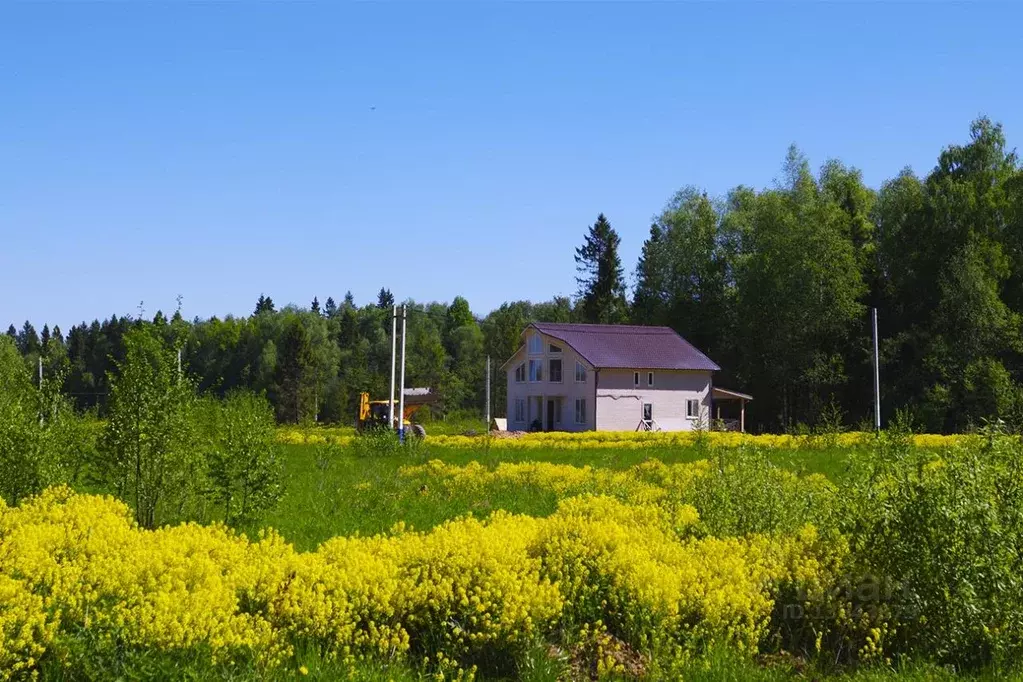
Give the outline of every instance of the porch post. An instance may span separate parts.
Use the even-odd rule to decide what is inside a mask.
[[[741,403],[740,422],[740,432],[744,433],[745,429],[744,430],[745,408],[745,399],[740,399]]]

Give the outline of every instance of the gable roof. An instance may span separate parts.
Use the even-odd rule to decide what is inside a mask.
[[[651,369],[716,371],[721,368],[669,327],[584,324],[534,323],[527,327],[566,343],[596,369]]]

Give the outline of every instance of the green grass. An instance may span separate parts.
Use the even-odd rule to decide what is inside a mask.
[[[419,483],[398,477],[398,468],[437,459],[452,464],[463,465],[476,460],[490,467],[502,462],[537,461],[619,469],[629,468],[652,458],[669,463],[689,462],[716,456],[697,447],[671,448],[568,450],[524,450],[491,448],[489,452],[459,448],[431,446],[428,438],[422,446],[405,450],[393,449],[374,457],[372,448],[347,448],[324,445],[286,445],[286,493],[278,508],[261,520],[260,527],[273,527],[298,548],[309,551],[325,540],[338,535],[368,535],[384,532],[399,522],[423,531],[446,520],[470,513],[482,517],[498,509],[537,516],[545,516],[556,510],[557,498],[553,493],[535,488],[495,489],[478,498],[440,496],[428,488],[421,491]],[[772,451],[769,456],[778,465],[803,474],[821,473],[836,481],[845,474],[853,450],[837,449]],[[245,529],[253,534],[259,529],[252,527]]]

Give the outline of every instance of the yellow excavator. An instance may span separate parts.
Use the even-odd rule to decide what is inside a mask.
[[[406,388],[404,392],[404,410],[401,416],[402,422],[406,435],[418,438],[424,438],[426,434],[425,429],[422,425],[412,421],[413,416],[423,407],[437,402],[437,397],[430,388]],[[387,428],[390,409],[390,402],[386,400],[370,400],[369,393],[364,392],[360,394],[359,412],[356,426],[359,433],[369,430]],[[395,422],[391,427],[397,430],[399,415],[395,414]],[[398,413],[399,399],[394,400],[394,412]]]

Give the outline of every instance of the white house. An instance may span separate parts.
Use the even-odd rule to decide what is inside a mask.
[[[507,426],[508,430],[613,431],[646,430],[679,431],[710,427],[714,401],[739,401],[741,412],[736,428],[744,429],[745,402],[752,399],[749,395],[713,388],[712,374],[720,367],[668,327],[533,323],[522,332],[522,346],[502,367],[507,373]]]

